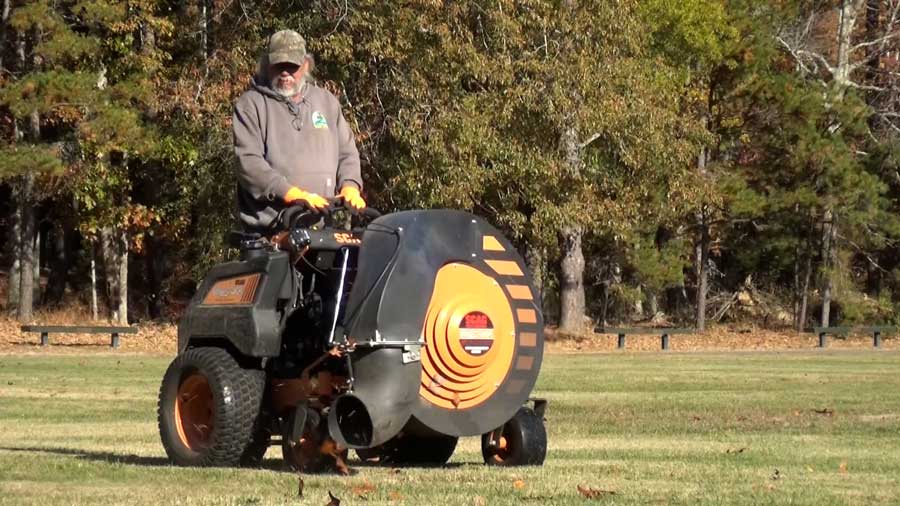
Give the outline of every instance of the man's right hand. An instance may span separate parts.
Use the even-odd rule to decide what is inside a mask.
[[[310,209],[317,210],[323,210],[329,205],[326,199],[316,194],[306,192],[297,187],[292,187],[284,197],[284,201],[288,204],[295,204],[301,202],[308,206]]]

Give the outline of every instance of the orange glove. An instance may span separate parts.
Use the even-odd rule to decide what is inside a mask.
[[[328,205],[328,201],[324,198],[316,194],[306,192],[296,187],[292,187],[283,198],[287,204],[292,204],[301,201],[313,210],[320,210],[326,208]]]
[[[344,198],[345,202],[351,207],[356,210],[361,210],[366,207],[366,203],[360,194],[359,190],[356,187],[348,185],[343,187],[340,192],[340,196]]]

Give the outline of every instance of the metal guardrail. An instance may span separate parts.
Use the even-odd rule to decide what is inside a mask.
[[[660,335],[661,345],[661,349],[666,352],[669,348],[670,340],[670,335],[677,334],[693,334],[696,329],[686,328],[653,328],[647,327],[625,328],[605,328],[599,327],[594,329],[594,332],[604,334],[613,334],[617,335],[617,349],[625,349],[626,335]]]
[[[883,333],[896,333],[900,327],[896,326],[877,325],[875,326],[845,326],[823,327],[814,327],[814,333],[818,335],[819,340],[818,345],[819,348],[825,348],[827,344],[827,335],[847,335],[853,332],[862,333],[868,333],[873,335],[873,347],[880,348],[882,339],[881,338]]]
[[[41,347],[49,346],[49,333],[88,333],[111,334],[110,348],[119,348],[120,342],[119,334],[132,334],[137,333],[137,328],[133,327],[93,326],[82,326],[48,325],[44,326],[36,325],[26,325],[21,327],[21,331],[40,333]]]

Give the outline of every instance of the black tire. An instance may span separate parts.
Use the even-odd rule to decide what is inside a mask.
[[[542,417],[538,416],[532,409],[524,407],[519,409],[515,416],[500,428],[482,436],[482,453],[485,463],[489,465],[509,466],[542,465],[546,457],[547,445],[547,436]],[[506,449],[501,449],[491,443],[492,439],[498,439],[502,436],[506,442]]]
[[[271,443],[271,431],[267,426],[256,431],[252,438],[249,446],[242,456],[240,461],[240,465],[246,467],[260,467]]]
[[[405,435],[400,435],[375,448],[356,450],[357,456],[363,461],[377,458],[379,464],[390,464],[416,466],[442,466],[448,462],[455,450],[458,441],[457,437],[442,435],[434,437],[420,437]]]
[[[160,390],[158,409],[158,423],[162,443],[170,460],[176,465],[189,466],[236,466],[242,464],[257,464],[265,452],[262,448],[262,440],[267,437],[263,429],[261,405],[265,387],[265,371],[241,368],[235,360],[225,349],[201,347],[189,349],[175,358],[165,373]],[[189,378],[205,378],[208,391],[211,395],[208,409],[211,422],[202,443],[192,447],[189,440],[179,435],[179,428],[184,421],[176,421],[176,404],[182,383]]]

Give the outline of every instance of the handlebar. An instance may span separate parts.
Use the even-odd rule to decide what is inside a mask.
[[[360,210],[357,210],[347,205],[343,197],[337,197],[328,199],[329,205],[322,209],[317,209],[309,207],[305,202],[299,201],[286,207],[280,214],[279,223],[283,230],[291,230],[297,226],[302,219],[306,218],[310,218],[310,223],[306,226],[307,228],[315,224],[321,217],[330,215],[339,210],[347,210],[353,215],[361,216],[371,221],[381,216],[380,212],[373,208],[367,207]]]

